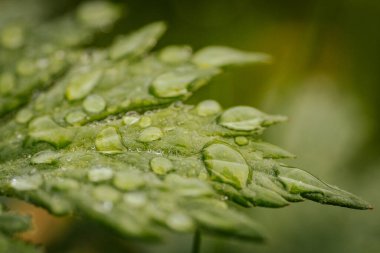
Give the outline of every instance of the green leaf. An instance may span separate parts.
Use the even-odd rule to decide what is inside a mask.
[[[79,23],[79,28],[68,26],[74,37],[62,42],[57,42],[54,22],[41,30],[38,40],[57,43],[53,54],[65,50],[68,58],[59,75],[51,75],[27,86],[25,91],[17,91],[21,80],[30,80],[44,72],[35,69],[34,58],[29,58],[27,51],[12,59],[17,63],[17,71],[7,69],[1,72],[1,101],[5,107],[0,112],[0,117],[9,111],[13,112],[1,118],[0,129],[0,194],[20,198],[45,208],[55,215],[80,214],[102,223],[125,236],[140,238],[159,238],[164,229],[182,233],[197,230],[259,241],[265,238],[263,230],[243,208],[257,206],[277,208],[309,199],[316,202],[359,209],[372,208],[369,204],[354,195],[327,184],[302,170],[285,165],[275,159],[295,157],[287,151],[261,140],[261,135],[268,126],[285,121],[286,117],[267,114],[248,106],[237,106],[223,110],[218,102],[211,100],[204,101],[195,106],[182,103],[220,71],[223,66],[267,61],[269,56],[223,47],[208,47],[193,54],[188,46],[169,46],[158,51],[149,52],[166,29],[162,22],[156,22],[125,36],[117,38],[111,46],[101,49],[80,48],[72,49],[73,45],[79,45],[86,41],[81,34],[82,30],[93,32],[97,28],[110,25],[119,15],[112,5],[98,4],[81,6],[76,16],[57,22],[57,27]],[[100,12],[106,20],[95,20],[91,12]],[[34,55],[46,57],[42,49]],[[33,101],[28,98],[38,89]]]

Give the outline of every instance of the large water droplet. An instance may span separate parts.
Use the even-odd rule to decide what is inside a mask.
[[[159,175],[163,175],[167,173],[171,170],[173,169],[173,165],[171,161],[169,159],[162,157],[154,157],[150,162],[151,169],[157,174]]]
[[[261,124],[263,121],[264,114],[260,111],[254,108],[246,106],[238,106],[229,109],[224,112],[221,116],[219,120],[219,124],[223,126],[234,130],[249,131],[256,130],[254,129],[260,128]]]
[[[97,135],[95,143],[97,150],[102,152],[111,154],[114,153],[120,153],[124,148],[122,144],[120,135],[114,127],[108,127],[104,129]]]
[[[166,221],[167,225],[174,230],[182,232],[188,232],[193,231],[195,226],[193,220],[187,215],[183,213],[175,212],[177,213],[170,214]]]
[[[145,129],[140,133],[140,134],[138,138],[139,141],[142,142],[151,142],[157,140],[159,140],[163,135],[162,130],[156,127],[150,127]]]
[[[67,99],[72,100],[82,99],[83,98],[88,95],[91,91],[97,84],[101,78],[102,76],[102,71],[98,70],[93,70],[95,71],[85,72],[87,73],[78,74],[71,79],[67,86],[66,91],[66,95]]]
[[[249,173],[249,168],[245,160],[242,155],[231,147],[226,144],[219,143],[215,143],[205,147],[203,150],[203,155],[206,166],[211,175],[212,179],[225,183],[230,184],[238,188],[242,188],[246,185]]]
[[[82,111],[78,110],[78,111],[69,112],[65,117],[66,122],[72,125],[78,125],[85,119],[87,115]]]
[[[189,60],[191,56],[192,52],[191,48],[187,46],[168,46],[161,51],[159,56],[162,61],[168,63],[172,64],[177,63],[185,62]]]
[[[33,138],[38,141],[44,141],[52,144],[57,147],[63,147],[71,142],[75,135],[75,130],[61,127],[56,123],[48,116],[44,116],[35,119],[29,123],[29,135]]]
[[[34,155],[31,159],[31,163],[36,164],[51,164],[55,162],[61,155],[58,153],[54,151],[50,150],[46,150],[44,151],[38,152],[38,153]]]
[[[18,191],[26,191],[35,190],[39,188],[42,185],[43,181],[41,176],[39,175],[35,175],[31,176],[22,176],[13,178],[10,183],[10,186],[14,189]]]
[[[143,118],[142,116],[139,122],[139,126],[143,128],[149,127],[152,123],[152,122],[151,118],[147,116],[143,116]]]
[[[155,96],[163,98],[167,98],[176,97],[187,94],[188,92],[187,88],[189,84],[193,82],[198,77],[193,73],[184,73],[174,71],[165,73],[157,77],[153,82],[151,88],[152,91]]]
[[[108,168],[96,168],[88,171],[88,179],[92,182],[99,182],[106,181],[112,179],[113,175],[113,173],[112,169]]]
[[[199,116],[209,116],[214,115],[220,112],[222,109],[219,103],[213,100],[206,100],[199,103],[196,108],[196,111]]]
[[[94,95],[87,96],[83,103],[83,107],[87,112],[92,113],[97,113],[101,112],[105,109],[106,105],[106,101],[104,100],[102,96],[96,94]]]
[[[30,109],[26,108],[21,110],[16,114],[16,118],[15,119],[17,123],[23,124],[27,123],[31,120],[33,116],[33,112]]]

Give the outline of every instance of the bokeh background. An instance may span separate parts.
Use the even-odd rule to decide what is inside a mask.
[[[269,113],[289,115],[289,122],[268,130],[264,138],[296,154],[298,158],[288,163],[301,167],[331,183],[353,192],[371,202],[376,208],[371,211],[358,211],[309,203],[299,203],[283,209],[272,209],[256,208],[251,211],[259,222],[265,226],[271,238],[266,244],[259,245],[227,238],[204,237],[201,252],[314,253],[337,253],[380,252],[380,120],[380,1],[368,0],[265,0],[130,0],[115,2],[125,5],[123,18],[107,37],[98,38],[96,46],[106,45],[115,34],[128,32],[152,21],[163,20],[169,24],[169,30],[157,46],[159,48],[169,44],[187,44],[196,49],[212,44],[229,46],[245,50],[266,52],[274,57],[273,64],[232,68],[205,87],[188,102],[195,103],[204,99],[216,99],[225,107],[236,105],[251,105]],[[91,253],[112,252],[191,252],[191,236],[168,235],[162,244],[148,244],[144,242],[126,241],[86,221],[74,222],[58,220],[48,220],[43,213],[40,222],[48,224],[45,232],[27,238],[47,243],[49,252]],[[49,20],[75,8],[82,1],[68,0],[30,0],[19,13],[33,11],[32,5],[36,2],[43,11],[45,20]]]

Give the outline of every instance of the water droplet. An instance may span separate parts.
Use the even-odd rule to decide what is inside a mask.
[[[198,77],[192,73],[184,73],[173,71],[172,72],[168,72],[161,75],[156,78],[153,82],[151,88],[154,95],[158,97],[165,98],[177,97],[183,95],[187,94],[188,92],[187,88],[189,84],[193,82]]]
[[[119,200],[121,196],[121,195],[117,190],[110,186],[106,185],[101,185],[99,186],[98,186],[93,189],[93,195],[97,200],[107,202],[115,202]]]
[[[114,186],[121,190],[127,190],[125,191],[133,190],[137,189],[145,184],[145,181],[141,172],[137,170],[132,170],[130,171],[126,171],[117,173],[114,178],[113,182]]]
[[[61,127],[56,123],[48,116],[43,116],[32,120],[29,124],[29,135],[33,138],[38,141],[44,141],[49,143],[57,147],[62,147],[69,144],[75,136],[75,130],[70,128],[65,128]]]
[[[167,173],[173,169],[173,165],[171,161],[169,159],[162,157],[156,157],[152,159],[151,158],[150,164],[152,171],[159,175],[163,175]]]
[[[159,128],[155,127],[150,127],[145,129],[140,133],[140,134],[138,138],[139,141],[142,142],[153,142],[151,141],[159,140],[163,135],[162,131]]]
[[[106,106],[106,102],[103,98],[102,96],[94,94],[94,95],[87,96],[83,103],[83,107],[87,112],[92,113],[98,113],[102,112],[105,108]]]
[[[14,178],[11,180],[10,185],[12,188],[18,191],[26,191],[35,190],[39,188],[42,185],[43,181],[41,176],[39,175],[35,175],[31,176],[22,176]]]
[[[237,136],[236,138],[235,136],[235,140],[234,138],[236,144],[240,146],[243,146],[248,144],[249,140],[244,136]]]
[[[238,107],[233,107],[225,111],[221,116],[219,120],[219,124],[223,126],[233,130],[250,131],[260,128],[261,124],[264,119],[264,113],[254,108],[246,106],[236,106]]]
[[[131,115],[127,115],[123,117],[122,120],[125,125],[129,126],[134,124],[139,121],[140,117],[138,116]]]
[[[16,114],[16,118],[15,119],[17,123],[23,124],[27,123],[31,120],[33,116],[33,112],[30,109],[26,108],[21,110]]]
[[[79,7],[77,15],[79,20],[86,26],[94,28],[105,28],[109,26],[115,22],[119,18],[121,13],[119,8],[115,5],[111,3],[103,1],[96,1],[92,2],[86,2]]]
[[[214,115],[220,112],[221,112],[222,109],[219,103],[213,100],[206,100],[199,103],[196,108],[196,111],[199,116],[209,116]]]
[[[114,127],[108,127],[104,129],[97,135],[95,143],[97,150],[106,153],[110,154],[115,153],[119,153],[124,150],[124,148],[122,144],[120,135]]]
[[[168,63],[172,64],[177,63],[185,62],[189,60],[192,54],[192,50],[190,47],[186,46],[168,46],[161,51],[159,56],[162,61]]]
[[[149,127],[152,123],[152,122],[151,118],[147,116],[143,116],[143,118],[142,116],[139,122],[139,126],[143,128]]]
[[[102,71],[98,70],[94,70],[89,72],[78,74],[73,77],[68,84],[66,90],[66,96],[68,100],[74,100],[81,99],[87,96],[100,80],[102,76]]]
[[[238,188],[242,188],[246,185],[249,173],[249,168],[245,160],[242,155],[231,147],[226,144],[219,143],[215,143],[205,147],[203,150],[203,154],[204,160],[206,167],[210,173],[213,180],[220,181],[224,183],[230,184]]]
[[[137,208],[145,206],[147,203],[147,197],[145,193],[139,192],[130,192],[132,193],[128,193],[124,194],[123,199],[126,204],[127,202],[127,204]]]
[[[1,30],[0,35],[0,42],[3,47],[10,49],[16,49],[21,47],[24,43],[24,30],[21,26],[16,24],[12,24],[7,26]]]
[[[88,171],[88,179],[92,182],[97,182],[106,181],[112,179],[113,175],[113,173],[112,169],[108,168],[96,168]]]
[[[34,155],[31,159],[31,163],[36,164],[51,164],[55,162],[61,155],[58,153],[54,151],[50,150],[46,150],[44,151],[38,152],[38,153]]]
[[[166,221],[167,225],[172,229],[178,231],[184,232],[188,232],[193,231],[195,226],[193,220],[187,215],[186,214],[177,212],[178,213],[174,213],[170,214]]]
[[[14,89],[16,82],[14,74],[10,72],[3,72],[1,73],[0,74],[0,94],[3,95],[9,94]]]
[[[66,122],[72,125],[79,125],[86,117],[87,116],[83,111],[79,110],[77,111],[69,112],[65,117]]]

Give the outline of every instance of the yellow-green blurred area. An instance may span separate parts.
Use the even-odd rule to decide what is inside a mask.
[[[263,136],[267,140],[296,154],[298,159],[286,162],[297,166],[362,197],[374,205],[375,209],[371,211],[359,211],[310,203],[295,204],[282,209],[254,208],[250,210],[258,222],[265,226],[269,239],[265,244],[259,245],[227,238],[202,237],[202,252],[309,253],[313,252],[336,253],[380,252],[380,144],[380,1],[370,0],[268,0],[264,1],[254,0],[130,0],[117,2],[125,5],[123,18],[108,35],[97,40],[96,45],[101,46],[107,43],[117,34],[126,33],[152,21],[163,20],[169,24],[169,30],[157,46],[159,48],[169,44],[187,44],[196,49],[212,44],[229,46],[245,50],[265,52],[273,56],[273,64],[233,68],[214,80],[191,99],[188,103],[195,103],[204,99],[215,99],[225,107],[236,105],[251,105],[269,113],[288,115],[289,122],[272,128]],[[61,235],[48,243],[47,252],[118,252],[191,252],[191,236],[169,235],[163,243],[150,244],[131,240],[123,240],[95,225],[82,222],[69,228],[62,225]],[[81,2],[73,0],[37,1],[45,4],[44,18],[48,20],[75,8]]]

